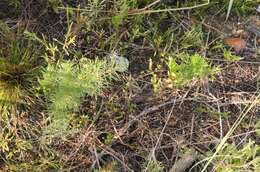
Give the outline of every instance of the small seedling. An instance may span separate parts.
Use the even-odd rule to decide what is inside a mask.
[[[212,77],[218,71],[218,67],[211,67],[206,60],[206,59],[201,56],[197,54],[193,55],[183,54],[179,54],[178,56],[181,61],[180,63],[177,63],[177,60],[170,57],[168,64],[169,71],[168,72],[169,79],[171,80],[174,85],[178,86],[182,86],[186,85],[193,80],[203,80],[207,78]]]
[[[231,112],[219,112],[215,110],[213,110],[206,108],[203,107],[199,107],[195,109],[197,111],[195,112],[202,113],[206,113],[215,117],[219,117],[220,116],[225,118],[229,117],[230,113]]]
[[[223,53],[224,59],[228,60],[229,61],[240,61],[242,58],[238,56],[233,54],[230,50],[223,49]]]

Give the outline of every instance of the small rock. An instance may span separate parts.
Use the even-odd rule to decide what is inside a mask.
[[[113,64],[115,65],[116,71],[121,72],[125,72],[127,71],[129,66],[129,62],[127,58],[124,57],[119,55],[115,52],[112,52],[109,56]]]
[[[260,12],[260,6],[259,4],[256,10],[259,14]]]

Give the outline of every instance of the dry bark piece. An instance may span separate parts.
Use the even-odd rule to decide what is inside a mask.
[[[240,38],[226,38],[224,41],[224,43],[231,47],[232,49],[233,47],[236,52],[240,52],[246,48],[246,41],[244,39]]]

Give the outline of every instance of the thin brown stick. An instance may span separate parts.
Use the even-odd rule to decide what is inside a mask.
[[[133,14],[142,12],[146,10],[159,3],[161,0],[157,0],[148,5],[143,8],[139,9],[130,10],[128,13],[128,15],[133,15]]]
[[[130,14],[128,12],[128,15],[139,15],[145,14],[158,13],[165,12],[176,11],[189,10],[205,6],[209,4],[211,2],[208,0],[207,2],[199,5],[196,5],[187,7],[175,8],[167,9],[151,10],[138,11],[130,13]]]
[[[175,106],[175,104],[173,104],[171,109],[169,113],[165,124],[164,125],[162,130],[160,134],[158,139],[157,140],[156,144],[152,149],[149,157],[149,161],[148,164],[153,160],[156,161],[155,152],[160,143],[161,140],[163,136],[163,134],[170,119],[173,112],[173,110]],[[145,170],[146,172],[148,167],[148,166],[147,166]]]

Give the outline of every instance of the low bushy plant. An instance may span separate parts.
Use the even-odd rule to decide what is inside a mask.
[[[40,81],[40,85],[46,96],[49,98],[50,102],[48,109],[50,116],[52,121],[45,131],[45,134],[53,136],[56,135],[60,135],[65,136],[69,125],[69,121],[72,114],[79,108],[81,101],[85,94],[92,96],[96,96],[100,94],[102,89],[109,84],[109,79],[112,79],[116,73],[115,66],[111,63],[104,60],[95,60],[93,61],[84,59],[77,64],[71,61],[62,62],[56,65],[49,64],[47,68],[43,73],[43,77]]]
[[[174,85],[178,86],[182,86],[186,85],[193,80],[202,80],[210,77],[214,75],[218,70],[219,69],[215,67],[211,67],[209,63],[206,60],[206,59],[198,54],[191,55],[191,56],[187,54],[179,54],[177,59],[181,61],[178,64],[177,60],[171,57],[168,62],[168,69],[169,67],[168,75],[170,80]]]
[[[214,160],[212,163],[213,163],[213,167],[214,171],[219,172],[227,172],[248,171],[259,171],[260,169],[260,159],[259,157],[260,149],[259,145],[258,145],[252,141],[247,142],[242,148],[239,149],[236,145],[227,143],[225,144],[223,149],[219,154]]]

